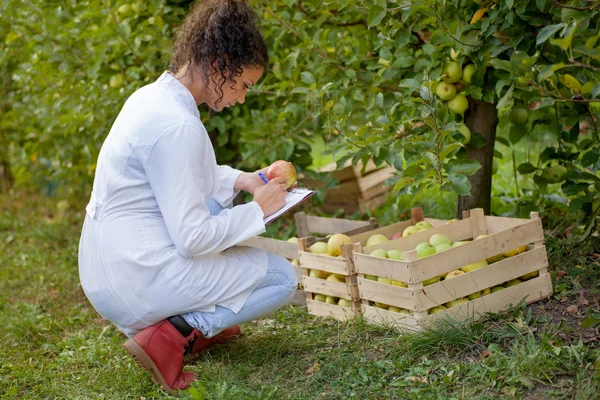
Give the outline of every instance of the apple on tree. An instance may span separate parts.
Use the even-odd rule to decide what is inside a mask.
[[[442,73],[445,75],[443,79],[449,83],[454,83],[459,81],[463,75],[463,71],[460,65],[456,62],[448,62],[444,65]]]
[[[444,82],[440,82],[437,86],[436,90],[436,94],[440,100],[445,101],[449,101],[453,99],[456,95],[457,93],[456,88],[452,83]]]
[[[449,110],[455,114],[463,115],[468,108],[469,104],[467,99],[465,95],[461,93],[457,93],[452,99],[448,101],[447,106]]]

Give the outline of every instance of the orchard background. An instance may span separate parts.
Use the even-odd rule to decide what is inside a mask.
[[[598,238],[596,214],[600,214],[600,146],[598,130],[600,111],[600,2],[587,0],[325,1],[282,0],[252,3],[261,17],[261,27],[272,58],[267,74],[249,94],[246,103],[212,116],[201,109],[202,118],[214,142],[219,162],[251,171],[279,159],[291,160],[304,175],[325,181],[330,188],[337,182],[315,170],[327,163],[372,159],[395,168],[389,200],[376,210],[345,217],[357,219],[375,215],[382,224],[399,221],[414,204],[423,206],[428,217],[450,218],[468,208],[483,207],[487,214],[527,217],[530,211],[539,211],[548,230],[547,244],[554,271],[557,310],[574,302],[581,308],[576,318],[600,318],[598,302]],[[170,41],[191,2],[154,0],[145,1],[5,0],[0,3],[0,144],[1,250],[7,258],[0,285],[2,314],[23,316],[26,322],[6,328],[6,346],[29,337],[32,355],[45,348],[58,367],[68,364],[67,352],[88,335],[106,334],[110,355],[119,354],[118,333],[108,326],[83,328],[73,316],[60,332],[53,324],[56,315],[42,307],[40,298],[60,303],[54,290],[62,284],[78,293],[76,277],[76,244],[83,206],[91,190],[98,151],[125,99],[136,89],[155,80],[168,66]],[[558,395],[568,393],[574,382],[592,393],[598,382],[587,378],[598,355],[597,341],[585,342],[578,330],[573,341],[549,342],[530,331],[530,350],[541,348],[553,363],[547,378],[539,380],[535,372],[518,370],[528,381],[518,381],[509,365],[524,354],[508,353],[495,381],[468,388],[467,392],[510,395],[535,392],[542,384],[544,390],[559,381]],[[0,389],[23,397],[23,387],[10,382],[27,382],[35,396],[45,389],[30,382],[19,365],[26,352],[18,351],[3,362]],[[428,380],[430,394],[460,396],[443,385],[445,381],[478,373],[465,367],[454,372],[438,372],[445,361],[436,360],[419,367],[435,371],[438,387]],[[377,377],[397,374],[384,363],[351,384],[355,394],[370,396],[366,387],[382,384]],[[354,342],[355,336],[366,336],[379,352],[388,335],[356,325],[345,339]],[[282,218],[270,227],[268,235],[286,238],[294,233],[294,225]],[[461,332],[484,349],[500,341],[484,332]],[[80,311],[86,300],[73,293],[82,321],[92,321],[93,310]],[[226,389],[207,383],[208,393],[227,393],[236,384],[222,377]],[[504,325],[532,326],[537,320],[526,314]],[[101,348],[86,357],[90,363],[106,364]],[[310,211],[319,214],[325,190],[320,191]],[[273,393],[290,393],[289,382],[279,382]],[[459,350],[463,341],[445,355],[466,358]],[[407,381],[422,385],[420,369]],[[340,365],[321,371],[326,381]],[[304,319],[288,311],[276,318]],[[254,368],[260,357],[256,354],[245,367]],[[564,373],[571,378],[569,382],[554,379]],[[67,334],[63,349],[55,341]],[[56,335],[48,342],[42,339],[45,334]],[[274,379],[265,371],[264,383]],[[116,387],[128,385],[125,377]],[[320,326],[327,333],[336,328]]]

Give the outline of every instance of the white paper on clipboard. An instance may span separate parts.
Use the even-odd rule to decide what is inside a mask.
[[[313,195],[315,191],[309,189],[303,188],[296,188],[289,192],[286,198],[286,202],[284,206],[279,210],[273,214],[269,216],[264,218],[264,223],[265,225],[274,220],[309,197]]]

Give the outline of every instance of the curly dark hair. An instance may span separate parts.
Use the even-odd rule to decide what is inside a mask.
[[[222,100],[223,96],[222,86],[229,81],[232,88],[236,85],[235,77],[242,75],[242,68],[249,67],[262,67],[266,69],[268,62],[268,52],[263,38],[259,31],[259,18],[253,9],[249,6],[245,0],[197,0],[191,7],[184,21],[178,30],[172,51],[170,69],[173,73],[177,73],[186,66],[197,66],[202,68],[206,90],[211,77],[217,83],[218,103]]]

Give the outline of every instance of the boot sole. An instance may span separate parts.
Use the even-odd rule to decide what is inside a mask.
[[[177,394],[173,391],[167,383],[155,364],[142,347],[133,339],[129,339],[123,345],[126,350],[140,367],[150,372],[152,381],[156,384],[160,386],[161,389],[173,396]]]

